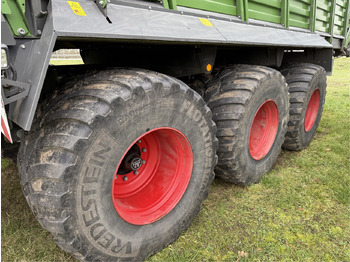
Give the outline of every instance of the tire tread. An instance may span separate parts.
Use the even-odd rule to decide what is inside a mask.
[[[209,82],[205,97],[206,100],[213,113],[213,119],[216,123],[218,129],[217,136],[219,139],[219,145],[217,153],[219,160],[215,170],[215,174],[222,179],[240,185],[248,185],[258,181],[252,180],[248,181],[244,174],[245,170],[244,164],[240,164],[240,155],[235,152],[240,146],[240,138],[242,135],[240,129],[242,125],[242,119],[246,111],[246,107],[251,98],[261,82],[266,79],[276,77],[285,82],[284,78],[278,71],[264,66],[242,65],[234,65],[222,71],[216,78]],[[285,84],[285,92],[287,93],[288,86]],[[284,138],[280,143],[282,145]]]
[[[89,71],[83,75],[66,80],[64,89],[54,95],[51,100],[45,101],[39,106],[33,127],[31,132],[23,136],[18,157],[18,163],[21,179],[21,186],[28,203],[30,207],[42,226],[52,233],[54,239],[61,248],[71,253],[80,260],[89,260],[93,259],[81,245],[78,237],[73,235],[72,230],[68,225],[71,218],[66,211],[69,183],[70,178],[65,177],[66,171],[76,163],[78,156],[76,151],[77,145],[90,137],[94,123],[98,118],[107,116],[111,110],[112,104],[121,100],[125,102],[131,99],[135,92],[148,92],[153,88],[159,88],[168,93],[172,90],[178,90],[193,98],[194,102],[201,105],[206,115],[211,119],[211,111],[200,96],[188,88],[180,81],[171,77],[146,70],[126,69],[115,69],[101,72],[95,70]],[[209,185],[214,179],[214,167],[217,162],[217,156],[213,153],[212,168],[203,196],[208,196]],[[214,151],[218,146],[218,140],[214,138]],[[183,222],[183,230],[189,226],[189,222]],[[216,125],[212,120],[212,130],[216,132]],[[178,236],[173,235],[171,242],[175,241]],[[199,213],[200,207],[198,207],[194,214]],[[48,185],[58,185],[55,189]]]
[[[310,87],[310,84],[314,79],[317,75],[327,75],[323,67],[317,65],[304,63],[300,63],[296,64],[292,64],[286,65],[279,71],[285,76],[287,83],[289,87],[290,99],[290,118],[288,124],[288,130],[286,134],[285,141],[282,148],[295,151],[299,151],[307,147],[308,144],[303,144],[300,138],[301,135],[299,130],[300,126],[303,121],[303,110],[304,106],[307,102],[307,93]],[[324,98],[320,103],[321,109],[321,114],[323,108]]]

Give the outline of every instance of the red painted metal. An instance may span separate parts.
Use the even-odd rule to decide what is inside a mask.
[[[13,143],[8,122],[4,105],[2,98],[1,99],[1,131],[11,144],[12,143]]]
[[[157,221],[169,213],[176,205],[180,200],[185,192],[191,177],[193,162],[193,156],[191,146],[186,137],[179,131],[175,129],[167,127],[163,127],[154,129],[146,133],[134,141],[127,150],[116,168],[116,172],[112,187],[112,196],[115,209],[124,220],[132,224],[139,225],[145,225]],[[130,170],[130,173],[118,174],[118,171],[123,159],[135,144],[139,147],[140,157],[145,162],[136,171]]]
[[[304,127],[306,132],[309,132],[312,128],[314,124],[317,117],[320,103],[320,93],[319,89],[315,89],[311,96],[309,101],[308,104],[305,115]]]
[[[270,150],[275,140],[278,128],[278,108],[276,104],[273,100],[267,100],[261,105],[255,114],[252,124],[250,128],[249,139],[249,152],[253,159],[258,160],[263,159]]]

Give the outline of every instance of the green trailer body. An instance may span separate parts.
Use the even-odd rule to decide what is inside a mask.
[[[349,44],[349,6],[348,1],[339,0],[335,1],[319,0],[284,0],[280,1],[254,0],[255,1],[242,0],[194,1],[185,0],[173,1],[164,1],[164,6],[176,10],[178,6],[183,7],[193,8],[230,15],[237,16],[243,21],[247,22],[256,20],[269,22],[282,25],[286,28],[299,28],[309,30],[312,32],[317,32],[326,38],[330,43],[334,43],[334,48],[340,48]]]
[[[186,229],[199,210],[215,175],[227,181],[246,186],[259,181],[260,177],[272,169],[282,148],[290,150],[302,150],[310,144],[321,117],[326,91],[326,74],[332,74],[333,56],[350,55],[350,0],[81,0],[1,0],[1,29],[2,65],[1,74],[2,130],[8,141],[21,143],[18,160],[22,189],[31,208],[43,227],[51,232],[59,246],[83,261],[140,261],[157,252],[177,239],[181,232]],[[84,65],[52,66],[50,60],[53,52],[62,49],[78,49]]]

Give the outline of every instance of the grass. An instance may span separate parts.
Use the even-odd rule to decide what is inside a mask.
[[[73,261],[73,259],[69,254],[62,251],[53,241],[50,233],[44,230],[36,220],[28,206],[20,188],[17,166],[10,160],[1,158],[1,163],[1,247],[1,261]]]
[[[77,60],[50,60],[50,64],[55,65],[68,65],[66,64],[73,65],[77,65],[84,64],[83,60],[81,59]]]
[[[187,231],[183,233],[177,241],[149,259],[147,261],[250,261],[254,260],[283,261],[350,261],[350,224],[349,220],[350,208],[349,150],[350,110],[350,82],[349,78],[350,66],[350,58],[336,58],[333,76],[328,78],[328,91],[323,116],[314,140],[308,148],[300,152],[283,151],[274,169],[262,179],[261,183],[245,188],[232,185],[216,179],[212,185],[208,199],[204,202],[201,212],[196,217]],[[2,217],[1,221],[2,247],[1,255],[3,261],[67,261],[74,260],[71,256],[58,248],[51,239],[50,234],[41,228],[29,209],[20,189],[16,165],[7,159],[2,159],[1,185],[2,189]]]

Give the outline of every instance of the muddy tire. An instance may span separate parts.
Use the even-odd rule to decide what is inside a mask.
[[[217,161],[216,153],[217,141],[215,136],[216,128],[210,111],[201,97],[182,82],[167,76],[148,71],[120,69],[114,70],[90,72],[65,84],[65,89],[40,108],[32,131],[23,135],[18,161],[23,191],[32,210],[42,226],[52,233],[54,239],[59,246],[82,261],[139,261],[159,251],[177,239],[180,233],[186,229],[199,210],[202,202],[208,195],[208,187],[214,177],[213,169]]]
[[[326,94],[326,72],[321,66],[310,64],[296,64],[287,66],[280,71],[285,77],[289,87],[290,97],[290,106],[288,128],[283,148],[290,150],[301,150],[307,147],[312,140],[315,134],[321,118]]]
[[[271,170],[276,161],[281,150],[287,126],[289,106],[288,99],[288,88],[282,75],[278,71],[262,66],[238,65],[225,70],[212,81],[208,85],[205,98],[213,113],[213,119],[216,123],[218,128],[217,135],[219,140],[218,157],[218,163],[215,170],[215,174],[219,177],[227,181],[242,185],[248,185],[258,182],[261,176]]]

